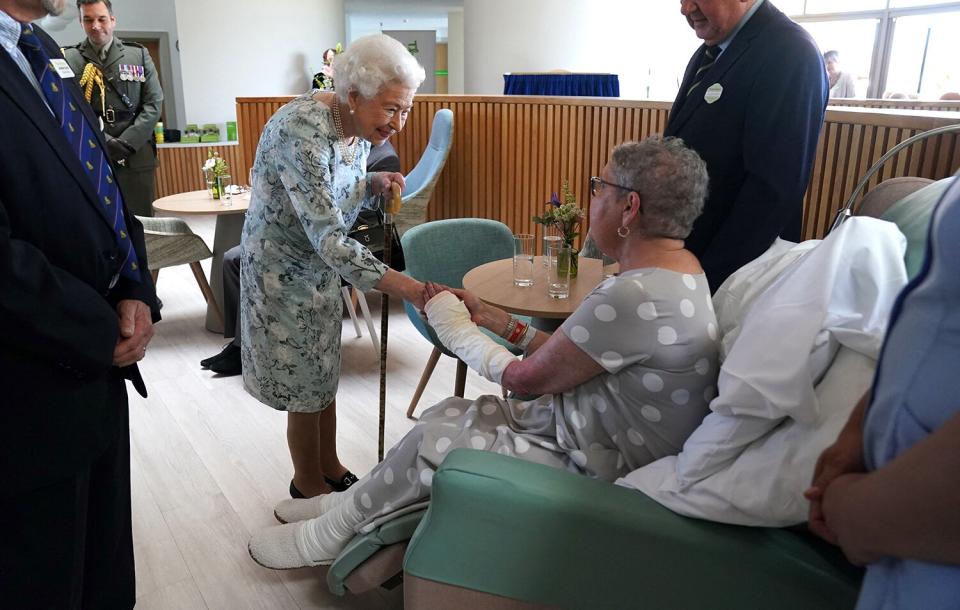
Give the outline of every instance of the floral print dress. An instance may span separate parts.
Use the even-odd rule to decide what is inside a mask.
[[[349,163],[339,150],[329,106],[312,98],[315,91],[295,99],[278,110],[268,122],[259,141],[254,164],[253,189],[241,239],[241,354],[245,387],[256,399],[276,409],[294,412],[319,412],[335,400],[340,370],[340,339],[342,319],[339,275],[363,291],[374,287],[386,272],[386,267],[348,234],[361,208],[375,205],[364,170],[371,144],[361,139],[355,147],[356,155]]]

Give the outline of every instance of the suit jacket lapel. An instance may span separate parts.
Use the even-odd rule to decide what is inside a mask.
[[[6,52],[0,54],[0,88],[22,111],[27,118],[48,142],[61,163],[79,185],[86,196],[88,203],[94,207],[107,226],[113,229],[112,219],[108,218],[104,206],[100,203],[95,189],[91,181],[85,174],[77,156],[70,148],[61,128],[43,101],[38,99],[39,95]],[[72,91],[75,100],[83,100],[73,79],[64,79],[62,83]],[[86,103],[78,103],[79,106],[93,127],[98,126],[98,122],[92,115]],[[59,56],[59,49],[51,49],[50,44],[45,44],[47,52],[53,57]],[[99,133],[95,133],[98,143],[105,151],[105,145]]]
[[[690,113],[682,112],[685,106],[692,105],[692,100],[685,94],[692,83],[693,77],[702,60],[703,54],[707,48],[704,43],[693,56],[687,66],[681,85],[671,109],[668,121],[667,130],[673,133],[681,126],[681,118],[684,122]]]
[[[768,0],[762,4],[751,18],[737,34],[709,71],[705,73],[700,87],[687,97],[686,90],[690,85],[693,76],[707,45],[702,45],[687,68],[681,88],[676,99],[668,121],[668,127],[673,134],[680,130],[698,108],[705,103],[704,94],[709,86],[720,81],[729,70],[735,64],[774,15],[774,9]]]

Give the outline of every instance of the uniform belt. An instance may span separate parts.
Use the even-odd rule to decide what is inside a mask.
[[[124,121],[131,120],[135,117],[135,113],[127,110],[116,110],[112,108],[107,108],[103,116],[104,121],[109,124],[112,124],[119,121]]]

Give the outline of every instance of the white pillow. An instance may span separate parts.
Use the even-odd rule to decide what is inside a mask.
[[[788,268],[819,244],[820,240],[810,240],[798,244],[778,238],[764,254],[739,269],[724,282],[714,295],[713,300],[719,327],[722,335],[720,359],[722,365],[740,334],[744,323],[756,299]],[[741,453],[745,446],[766,434],[776,426],[779,421],[767,417],[731,416],[720,406],[733,397],[728,384],[714,401],[724,412],[711,412],[685,444],[676,469],[682,486],[702,479],[720,470]],[[836,341],[829,341],[829,333],[824,333],[825,337],[819,337],[814,350],[815,376],[820,377],[836,351]],[[735,398],[740,402],[757,401],[760,397],[747,398],[741,394],[751,386],[748,381]]]
[[[676,511],[718,521],[776,526],[797,518],[807,477],[820,451],[830,443],[817,444],[821,434],[832,437],[836,430],[821,430],[832,417],[844,418],[860,395],[840,404],[822,400],[815,386],[840,344],[870,360],[876,359],[893,300],[907,281],[902,258],[905,240],[893,223],[860,217],[849,220],[822,242],[783,248],[737,272],[719,291],[714,305],[735,340],[729,346],[718,377],[718,395],[710,404],[711,412],[686,442],[681,453],[638,469],[620,481],[640,490]],[[764,491],[752,497],[748,492],[751,488]]]
[[[820,420],[811,424],[803,424],[791,419],[784,419],[775,428],[746,446],[726,467],[691,486],[682,487],[676,475],[678,456],[665,457],[620,479],[615,483],[639,490],[678,513],[691,517],[741,525],[776,527],[792,525],[806,521],[808,505],[801,493],[809,486],[815,463],[822,451],[835,440],[853,407],[870,385],[875,365],[874,359],[842,346],[815,392],[820,402],[836,408],[822,410]]]

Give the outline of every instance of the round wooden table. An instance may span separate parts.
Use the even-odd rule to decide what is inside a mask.
[[[496,306],[508,312],[539,318],[562,320],[569,316],[583,300],[603,279],[603,272],[601,259],[580,257],[577,277],[571,280],[569,297],[564,299],[551,298],[547,293],[547,268],[543,265],[543,256],[536,256],[534,263],[534,282],[532,286],[520,287],[513,284],[512,258],[494,261],[474,268],[465,275],[462,282],[465,289],[470,290],[486,303]]]
[[[211,270],[210,285],[217,303],[223,312],[223,291],[222,274],[223,254],[229,249],[239,244],[245,213],[249,205],[249,192],[232,196],[232,205],[228,206],[223,205],[222,200],[213,199],[208,190],[199,190],[167,196],[154,201],[153,208],[158,215],[186,216],[191,215],[215,215],[216,219]],[[222,333],[223,329],[212,308],[208,306],[206,318],[206,328],[214,332]]]

